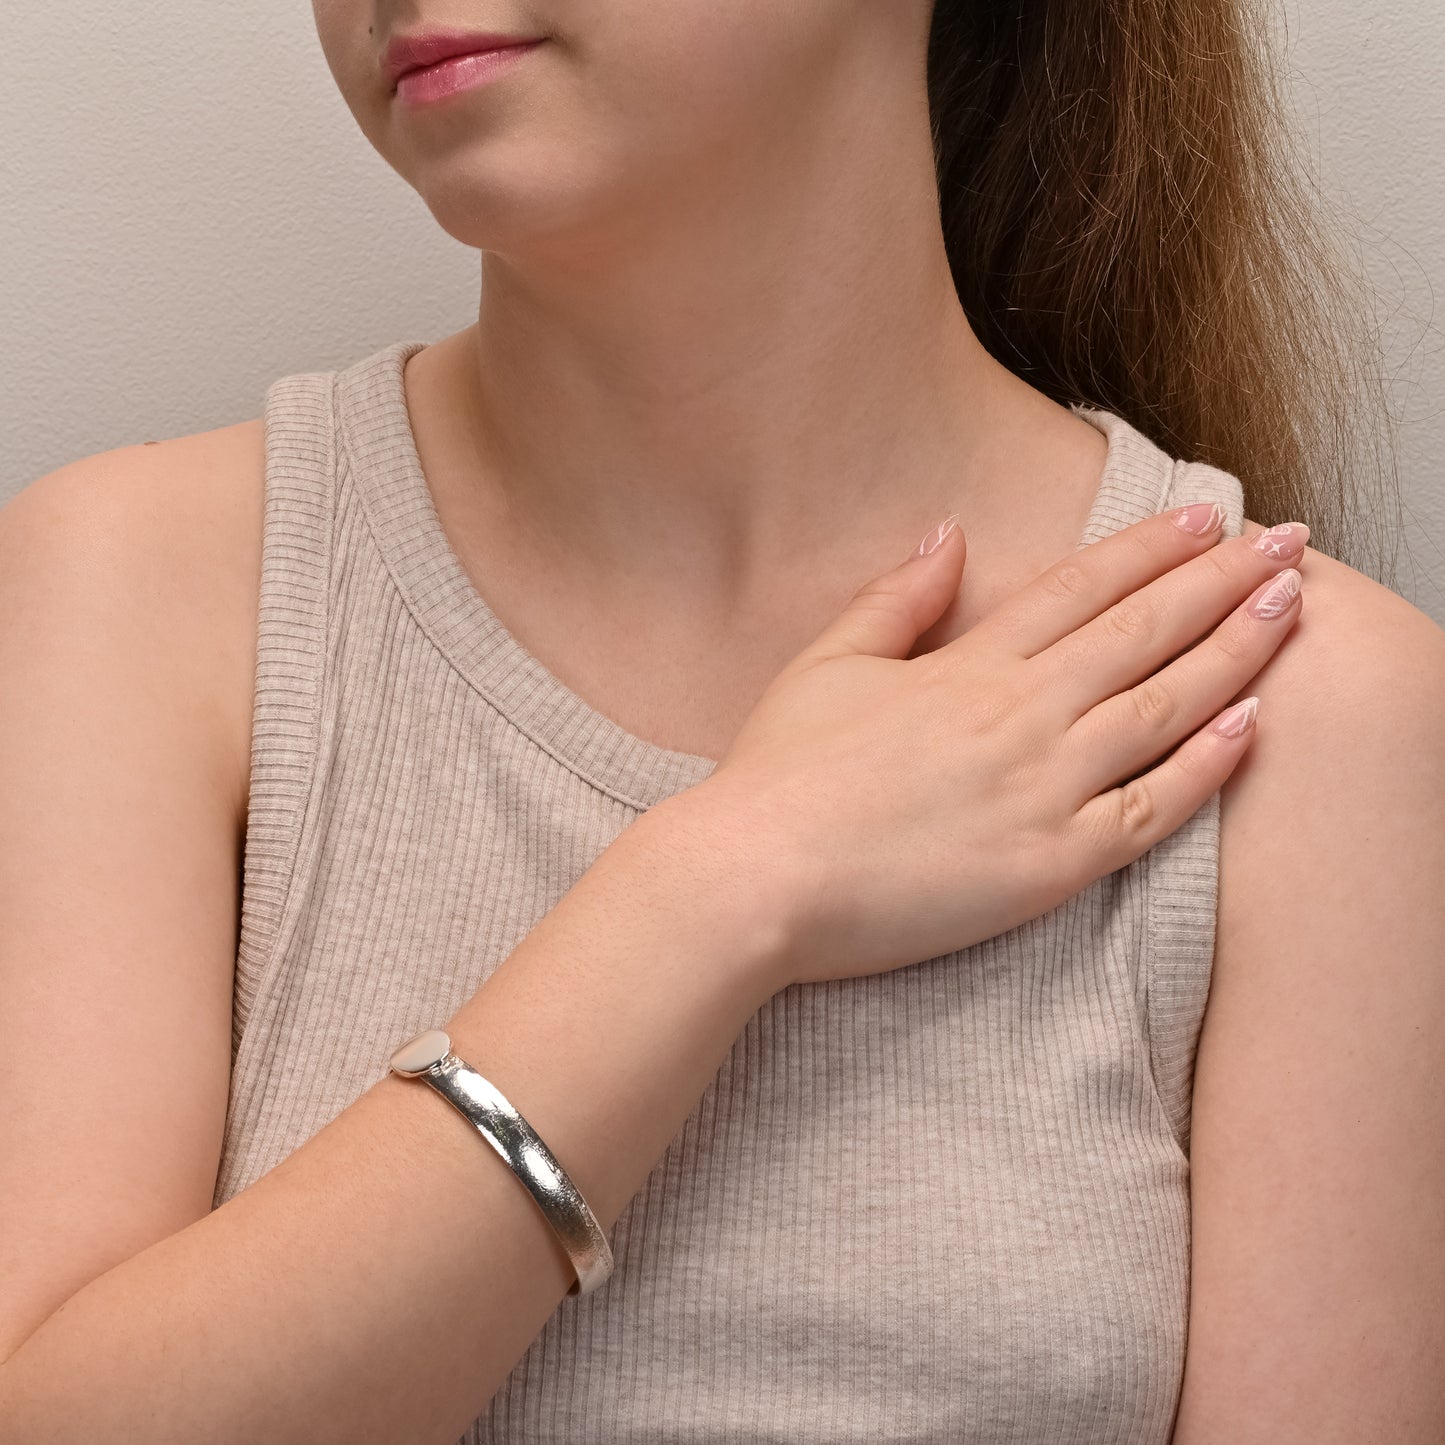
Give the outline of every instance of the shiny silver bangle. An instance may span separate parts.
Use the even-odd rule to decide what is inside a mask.
[[[605,1283],[613,1271],[613,1257],[607,1239],[587,1203],[540,1137],[494,1085],[452,1052],[450,1036],[443,1030],[430,1030],[414,1036],[390,1055],[390,1070],[401,1076],[424,1080],[472,1124],[521,1179],[566,1250],[577,1276],[567,1295],[584,1295]]]

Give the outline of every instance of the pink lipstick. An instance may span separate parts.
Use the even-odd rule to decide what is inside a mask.
[[[479,85],[510,68],[516,60],[542,43],[543,38],[449,31],[395,38],[388,46],[381,66],[383,74],[392,82],[398,100],[407,105],[424,104]]]

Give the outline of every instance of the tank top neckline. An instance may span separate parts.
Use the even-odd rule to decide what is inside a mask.
[[[643,810],[708,778],[717,761],[649,742],[594,708],[550,671],[502,624],[470,579],[441,524],[421,464],[406,404],[403,376],[406,361],[431,342],[400,339],[334,374],[338,460],[358,494],[373,540],[409,612],[458,675],[512,724],[579,777],[628,806]],[[1074,404],[1070,409],[1104,433],[1109,444],[1099,483],[1077,548],[1087,545],[1167,505],[1173,478],[1174,459],[1113,412]]]

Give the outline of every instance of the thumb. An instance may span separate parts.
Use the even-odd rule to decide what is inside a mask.
[[[808,662],[852,653],[905,659],[921,634],[937,620],[950,600],[957,595],[967,544],[955,513],[925,535],[918,548],[903,563],[863,584],[845,608],[803,653]]]

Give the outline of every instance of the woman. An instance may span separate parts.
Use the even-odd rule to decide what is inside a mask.
[[[416,13],[315,0],[321,45],[363,133],[484,266],[477,322],[434,345],[399,340],[341,369],[279,378],[254,422],[78,461],[31,486],[0,516],[0,796],[0,963],[7,1011],[2,1402],[12,1439],[299,1440],[1437,1440],[1444,1426],[1445,1098],[1441,1087],[1445,639],[1431,620],[1337,557],[1346,531],[1308,441],[1341,368],[1311,323],[1289,206],[1235,6],[873,4],[465,7]],[[613,1278],[572,1301],[573,1261],[511,1170],[387,1057],[434,1027],[515,1105],[561,1163],[612,1244]],[[471,60],[411,45],[443,25],[470,31]]]

